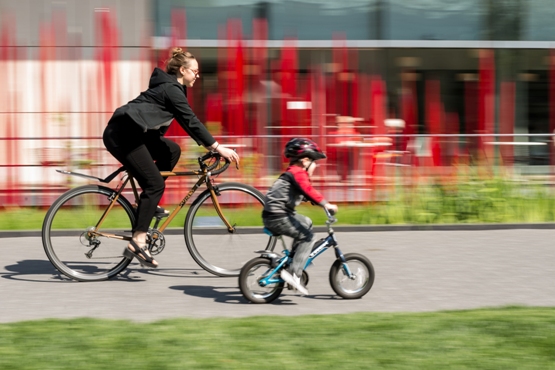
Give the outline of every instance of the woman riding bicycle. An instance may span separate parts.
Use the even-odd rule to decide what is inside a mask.
[[[178,48],[174,48],[170,59],[166,61],[165,71],[155,68],[150,78],[149,87],[135,99],[116,109],[103,134],[104,145],[113,156],[126,167],[127,171],[137,180],[142,190],[137,210],[137,220],[133,228],[133,236],[124,252],[125,256],[138,259],[141,264],[156,268],[158,264],[152,257],[146,247],[146,235],[152,219],[157,211],[158,204],[165,190],[165,182],[159,171],[172,171],[179,159],[181,150],[178,144],[163,137],[174,118],[180,125],[197,143],[231,161],[238,162],[240,156],[234,151],[218,143],[196,116],[189,105],[186,94],[186,87],[193,87],[195,80],[200,77],[198,63],[193,55]],[[165,212],[159,208],[157,212]]]

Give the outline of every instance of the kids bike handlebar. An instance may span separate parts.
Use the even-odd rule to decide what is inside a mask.
[[[330,225],[338,221],[337,220],[335,217],[332,217],[336,214],[333,210],[329,210],[325,208],[324,209],[324,210],[328,218],[329,219],[325,222]]]

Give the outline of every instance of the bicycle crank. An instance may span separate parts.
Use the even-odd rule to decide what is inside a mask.
[[[149,229],[149,231],[147,234],[147,240],[149,251],[150,251],[152,255],[157,255],[161,253],[165,247],[165,238],[163,234],[159,231],[154,229]]]

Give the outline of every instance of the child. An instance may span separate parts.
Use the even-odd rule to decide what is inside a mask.
[[[276,235],[284,235],[294,238],[293,249],[295,253],[289,271],[282,270],[280,277],[302,294],[307,296],[308,290],[302,284],[300,280],[305,265],[312,248],[313,242],[312,221],[307,217],[296,213],[295,208],[302,201],[306,199],[336,213],[338,206],[329,203],[324,199],[323,195],[312,187],[310,180],[316,166],[315,161],[326,157],[315,142],[306,138],[294,138],[286,144],[284,152],[285,157],[290,159],[290,164],[286,171],[276,180],[266,195],[264,209],[262,216],[265,227]]]

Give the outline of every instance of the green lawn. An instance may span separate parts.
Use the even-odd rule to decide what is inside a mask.
[[[0,230],[40,230],[47,211],[48,210],[30,207],[25,208],[21,207],[4,210],[0,210]],[[84,217],[78,211],[68,210],[64,210],[57,216],[57,224],[59,228],[72,228],[76,220]],[[127,217],[122,210],[112,210],[107,222],[103,224],[104,228],[111,228],[128,225]],[[260,211],[250,212],[243,209],[232,210],[241,214],[241,220],[246,223],[253,226],[262,226],[262,221]],[[313,220],[319,224],[324,224],[325,216],[320,207],[306,206],[301,206],[300,211],[310,216]],[[171,222],[170,227],[182,228],[189,207],[185,207]],[[199,215],[204,215],[201,209]]]
[[[428,224],[485,223],[532,223],[555,222],[555,199],[524,199],[517,201],[507,201],[474,210],[460,209],[456,212],[441,204],[431,201],[425,207],[420,207],[406,203],[395,202],[370,204],[340,204],[340,210],[336,217],[340,220],[337,225]],[[47,210],[30,207],[4,210],[0,210],[0,230],[40,230]],[[298,208],[298,212],[310,217],[315,225],[324,225],[326,217],[320,207],[304,205]],[[126,217],[122,212],[120,217],[111,213],[110,220],[102,226],[106,228],[119,226],[117,220],[126,225]],[[188,208],[184,208],[171,222],[170,227],[175,228],[182,228]],[[63,228],[72,228],[75,219],[82,216],[74,212],[68,211],[64,213],[66,225],[57,224]],[[262,226],[259,212],[247,215],[242,215],[242,219],[247,221],[251,226]],[[470,200],[468,206],[473,206]]]
[[[465,179],[457,183],[431,183],[413,188],[400,186],[393,188],[388,188],[387,192],[378,189],[374,193],[374,200],[363,203],[339,204],[339,212],[337,216],[340,225],[403,224],[507,223],[526,223],[555,222],[555,189],[542,183],[495,178],[487,180],[473,180]],[[29,208],[13,208],[0,210],[0,230],[40,230],[46,209]],[[326,217],[320,207],[304,204],[297,208],[299,212],[312,218],[315,225],[323,225]],[[256,226],[261,226],[260,211],[250,213],[246,211],[241,216],[242,220]],[[170,227],[182,228],[188,207],[187,205],[171,223]],[[71,227],[78,214],[67,212],[67,228]],[[173,209],[172,205],[164,205],[167,209]],[[116,226],[105,223],[105,227]],[[116,219],[124,220],[124,215]]]
[[[508,308],[411,314],[407,313],[365,313],[342,315],[318,315],[286,317],[255,317],[236,319],[175,319],[146,324],[119,321],[84,319],[31,321],[0,325],[0,369],[299,369],[555,369],[555,308],[540,308],[506,307]]]

